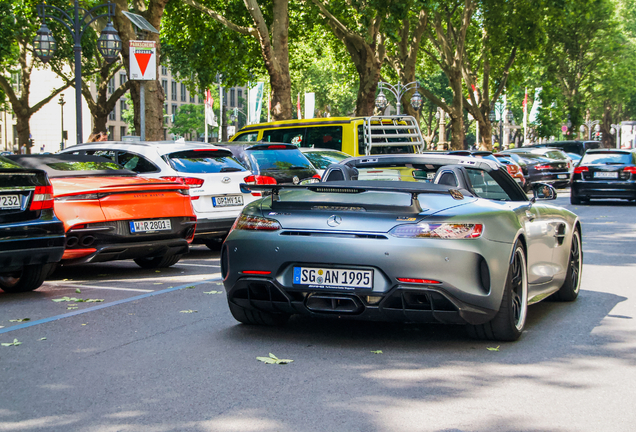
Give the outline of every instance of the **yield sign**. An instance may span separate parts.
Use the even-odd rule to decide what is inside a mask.
[[[130,80],[156,80],[156,43],[153,41],[130,41]]]
[[[137,52],[134,54],[140,69],[142,75],[145,75],[146,69],[150,60],[152,53],[139,53]]]

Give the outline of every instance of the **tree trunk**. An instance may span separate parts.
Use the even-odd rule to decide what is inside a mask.
[[[485,121],[478,121],[477,124],[479,128],[480,136],[480,143],[477,143],[479,150],[492,151],[492,124],[489,120],[487,116]]]
[[[449,79],[450,85],[453,92],[453,100],[451,105],[449,114],[451,118],[451,143],[450,145],[452,150],[460,150],[465,149],[465,138],[463,113],[462,78],[461,71],[456,69],[451,69],[447,75]]]
[[[291,97],[291,80],[289,70],[289,44],[288,37],[289,21],[288,0],[273,0],[273,20],[271,28],[272,38],[271,45],[272,57],[265,58],[266,67],[270,78],[270,84],[272,92],[271,99],[271,108],[270,112],[273,120],[275,121],[291,119],[293,111]]]

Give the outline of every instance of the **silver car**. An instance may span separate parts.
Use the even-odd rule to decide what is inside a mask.
[[[230,311],[238,321],[248,324],[276,325],[285,323],[292,314],[340,318],[465,324],[471,336],[482,339],[515,341],[524,331],[528,305],[549,297],[563,301],[573,301],[579,293],[582,269],[581,224],[575,213],[547,203],[557,195],[553,187],[542,183],[534,186],[534,196],[531,200],[503,168],[488,160],[460,156],[424,155],[382,155],[351,158],[329,167],[320,183],[309,185],[241,185],[246,190],[269,190],[271,194],[246,206],[222,247],[221,265]]]

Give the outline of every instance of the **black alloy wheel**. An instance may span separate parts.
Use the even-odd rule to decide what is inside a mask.
[[[559,290],[554,294],[554,298],[559,301],[570,302],[575,300],[578,296],[580,289],[582,271],[583,257],[581,237],[580,232],[576,228],[573,233],[565,281]]]

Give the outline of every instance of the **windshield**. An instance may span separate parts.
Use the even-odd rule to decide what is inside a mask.
[[[167,156],[173,168],[178,172],[197,173],[212,173],[229,172],[246,171],[246,168],[235,159],[229,151],[210,150],[204,151],[189,150],[172,153]]]
[[[81,161],[71,161],[63,162],[59,162],[49,163],[45,164],[52,169],[58,171],[96,171],[115,170],[117,171],[125,169],[113,162]]]
[[[260,172],[267,171],[282,171],[294,169],[314,169],[309,161],[299,150],[291,148],[283,150],[252,150],[247,152],[251,162]]]
[[[606,152],[602,153],[586,153],[583,157],[580,164],[582,165],[601,164],[622,164],[627,165],[632,164],[632,155],[629,153],[615,153]]]

